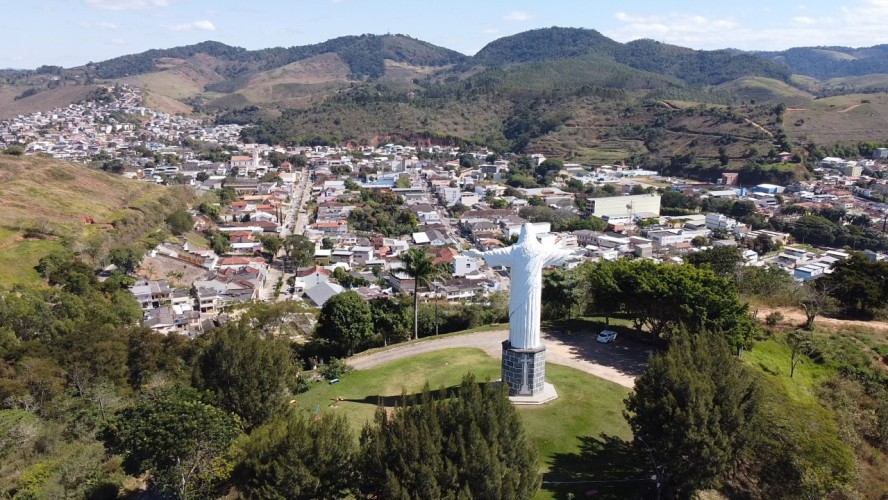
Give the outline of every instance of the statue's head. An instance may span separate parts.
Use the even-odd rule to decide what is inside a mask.
[[[535,230],[532,224],[526,223],[522,226],[519,237],[518,242],[519,243],[523,242],[531,238],[535,238],[536,236]]]

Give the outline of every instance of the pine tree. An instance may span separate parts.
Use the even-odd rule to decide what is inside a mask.
[[[369,424],[363,429],[358,467],[361,475],[360,490],[366,496],[392,498],[495,498],[512,499],[531,498],[541,485],[537,455],[524,432],[517,412],[508,400],[505,386],[476,383],[472,376],[467,376],[459,387],[450,394],[443,390],[433,393],[427,387],[420,396],[412,397],[403,396],[400,404],[389,414],[381,406],[377,411],[374,425]]]
[[[636,380],[635,391],[626,401],[626,415],[634,434],[645,440],[661,469],[658,473],[668,492],[680,497],[688,497],[697,489],[711,486],[734,466],[754,439],[762,411],[761,386],[755,375],[730,353],[723,336],[712,334],[689,335],[682,333],[676,335],[668,353],[652,357],[649,368]]]
[[[326,416],[311,420],[305,415],[290,413],[256,429],[241,448],[242,459],[235,471],[236,483],[247,498],[278,499],[334,499],[346,496],[354,479],[352,462],[356,449],[347,420],[342,416]]]

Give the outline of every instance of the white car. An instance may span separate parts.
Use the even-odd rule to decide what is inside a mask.
[[[596,339],[597,342],[606,344],[614,341],[617,337],[617,332],[608,330],[602,330],[598,335]]]

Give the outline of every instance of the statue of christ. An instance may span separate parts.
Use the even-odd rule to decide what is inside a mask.
[[[466,256],[483,257],[488,265],[509,267],[511,272],[511,285],[509,305],[509,341],[513,349],[535,349],[541,346],[540,335],[540,321],[542,278],[542,270],[547,267],[561,264],[574,253],[570,250],[543,244],[537,240],[533,226],[529,224],[524,224],[517,242],[511,246],[486,252],[468,251]]]

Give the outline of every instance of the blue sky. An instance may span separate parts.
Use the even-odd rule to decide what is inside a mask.
[[[751,50],[777,50],[795,46],[826,45],[867,46],[888,42],[888,0],[697,1],[628,0],[621,2],[586,0],[506,1],[500,0],[451,0],[444,2],[405,0],[256,0],[250,2],[225,0],[31,0],[6,2],[0,24],[0,67],[32,68],[46,63],[70,67],[154,48],[165,48],[211,40],[252,49],[310,44],[345,35],[368,33],[402,33],[471,55],[494,39],[534,28],[557,26],[593,28],[622,43],[644,37],[698,49],[735,48]]]

